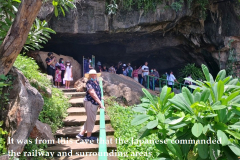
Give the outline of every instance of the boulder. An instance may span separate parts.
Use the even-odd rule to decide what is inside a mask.
[[[41,95],[37,90],[37,89],[31,86],[28,80],[20,71],[13,67],[8,74],[14,77],[12,88],[4,88],[2,93],[12,93],[8,96],[9,102],[6,104],[2,104],[0,114],[0,121],[2,120],[4,121],[3,128],[5,130],[8,132],[9,138],[13,138],[13,143],[8,145],[8,150],[13,150],[13,152],[22,152],[25,144],[18,144],[16,140],[27,140],[37,120],[38,120],[39,114],[43,107],[44,101]]]
[[[76,60],[69,56],[59,55],[55,53],[53,53],[56,58],[56,62],[59,62],[59,59],[62,58],[63,58],[63,59],[65,63],[68,59],[73,67],[73,80],[70,85],[74,84],[77,80],[81,78],[82,72],[81,66]],[[47,57],[48,52],[38,51],[30,51],[32,52],[28,52],[27,55],[35,59],[38,64],[42,70],[46,72],[47,66],[46,62],[45,61],[48,56]]]
[[[7,155],[2,155],[1,157],[0,155],[0,160],[9,160],[9,156]]]
[[[103,82],[103,86],[104,94],[108,96],[112,96],[115,97],[118,102],[122,102],[126,105],[129,106],[140,103],[140,99],[144,96],[144,94],[141,89],[145,87],[131,78],[123,75],[113,74],[105,72],[102,73]],[[154,93],[152,92],[152,94],[156,94]]]
[[[79,92],[85,92],[86,90],[86,82],[89,80],[87,78],[83,77],[82,78],[76,81],[74,85],[74,88],[76,88],[76,91]]]
[[[50,143],[55,141],[53,140],[55,140],[53,135],[52,132],[51,127],[47,124],[43,123],[38,120],[37,121],[31,133],[30,134],[30,138],[35,139],[37,138],[37,140],[44,140],[49,141],[48,145],[51,145],[55,143]]]
[[[141,89],[145,87],[131,78],[123,75],[114,74],[106,72],[102,72],[101,76],[103,79],[103,84],[104,96],[110,97],[114,97],[116,101],[123,105],[130,106],[135,104],[139,104],[141,102],[140,100],[144,95],[144,94]],[[74,87],[78,89],[76,90],[80,92],[86,91],[86,83],[88,79],[86,78],[80,78],[74,85]],[[148,91],[153,95],[157,95],[156,92],[149,90]]]

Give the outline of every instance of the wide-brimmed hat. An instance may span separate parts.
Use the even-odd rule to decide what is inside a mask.
[[[92,69],[88,72],[90,73],[86,73],[85,76],[87,78],[89,78],[91,74],[96,74],[98,78],[99,77],[101,76],[101,73],[97,73],[96,70]]]

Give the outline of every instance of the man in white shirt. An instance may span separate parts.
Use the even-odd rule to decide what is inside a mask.
[[[168,84],[168,88],[169,87],[173,88],[175,80],[178,84],[179,83],[173,74],[173,73],[171,70],[169,75],[167,75]]]
[[[148,64],[148,62],[145,62],[145,65],[142,66],[142,69],[144,81],[144,86],[147,87],[147,75],[149,75],[149,67],[147,66]]]

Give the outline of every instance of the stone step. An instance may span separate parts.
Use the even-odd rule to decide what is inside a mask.
[[[65,92],[64,95],[67,96],[71,96],[73,99],[75,97],[82,98],[86,96],[86,92]]]
[[[69,116],[80,115],[86,115],[86,112],[84,107],[72,107],[68,108],[67,112]],[[100,109],[98,109],[97,115],[101,114],[100,113]]]
[[[63,88],[58,88],[58,89],[63,91],[64,92],[76,92],[76,88],[72,88],[66,89],[65,87]]]
[[[69,156],[67,157],[68,156],[54,158],[54,160],[98,160],[98,156],[89,156],[89,154],[86,156],[79,156],[81,155],[77,156]],[[118,158],[114,156],[108,156],[107,159],[110,160],[118,160]]]
[[[81,131],[82,126],[73,126],[71,127],[64,127],[60,129],[57,130],[55,136],[58,137],[64,137],[75,138],[77,134]],[[114,134],[114,130],[111,125],[112,124],[106,124],[105,127],[106,131],[106,135],[112,135]],[[99,125],[95,125],[93,129],[92,134],[94,136],[99,136],[100,127]]]
[[[99,143],[98,141],[86,142],[82,140],[79,140],[75,138],[73,139],[67,139],[68,141],[65,140],[65,143],[62,139],[62,141],[59,139],[62,143],[63,144],[58,144],[58,140],[56,140],[55,146],[48,147],[46,150],[49,152],[55,152],[54,155],[57,156],[57,153],[60,152],[67,152],[67,153],[72,151],[72,155],[78,155],[76,154],[77,152],[79,156],[81,154],[78,152],[82,152],[83,155],[83,152],[98,152]],[[117,147],[116,145],[114,136],[107,136],[107,151],[110,152],[116,152]]]
[[[86,115],[82,115],[80,116],[69,116],[64,119],[64,121],[63,121],[65,126],[79,126],[83,125],[86,120],[87,116]],[[96,120],[95,125],[99,125],[100,121],[100,115],[96,115]],[[110,123],[110,119],[106,114],[105,116],[105,122],[106,124]]]
[[[72,106],[73,107],[82,107],[85,105],[83,104],[84,98],[72,98],[74,99],[70,99],[69,102]]]

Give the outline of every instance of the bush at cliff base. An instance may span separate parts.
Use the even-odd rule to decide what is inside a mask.
[[[44,100],[44,104],[43,109],[39,115],[39,119],[41,122],[49,124],[51,126],[53,133],[60,127],[62,126],[63,119],[67,116],[67,109],[70,105],[67,98],[64,96],[63,92],[57,89],[58,88],[53,88],[51,87],[51,83],[49,79],[47,79],[46,74],[41,73],[40,74],[39,67],[33,58],[31,58],[21,55],[19,55],[16,60],[14,64],[15,67],[22,71],[25,77],[30,81],[31,85],[37,88],[50,88],[52,91],[52,97],[50,98],[46,96],[45,95],[45,94],[41,92],[42,95]]]

